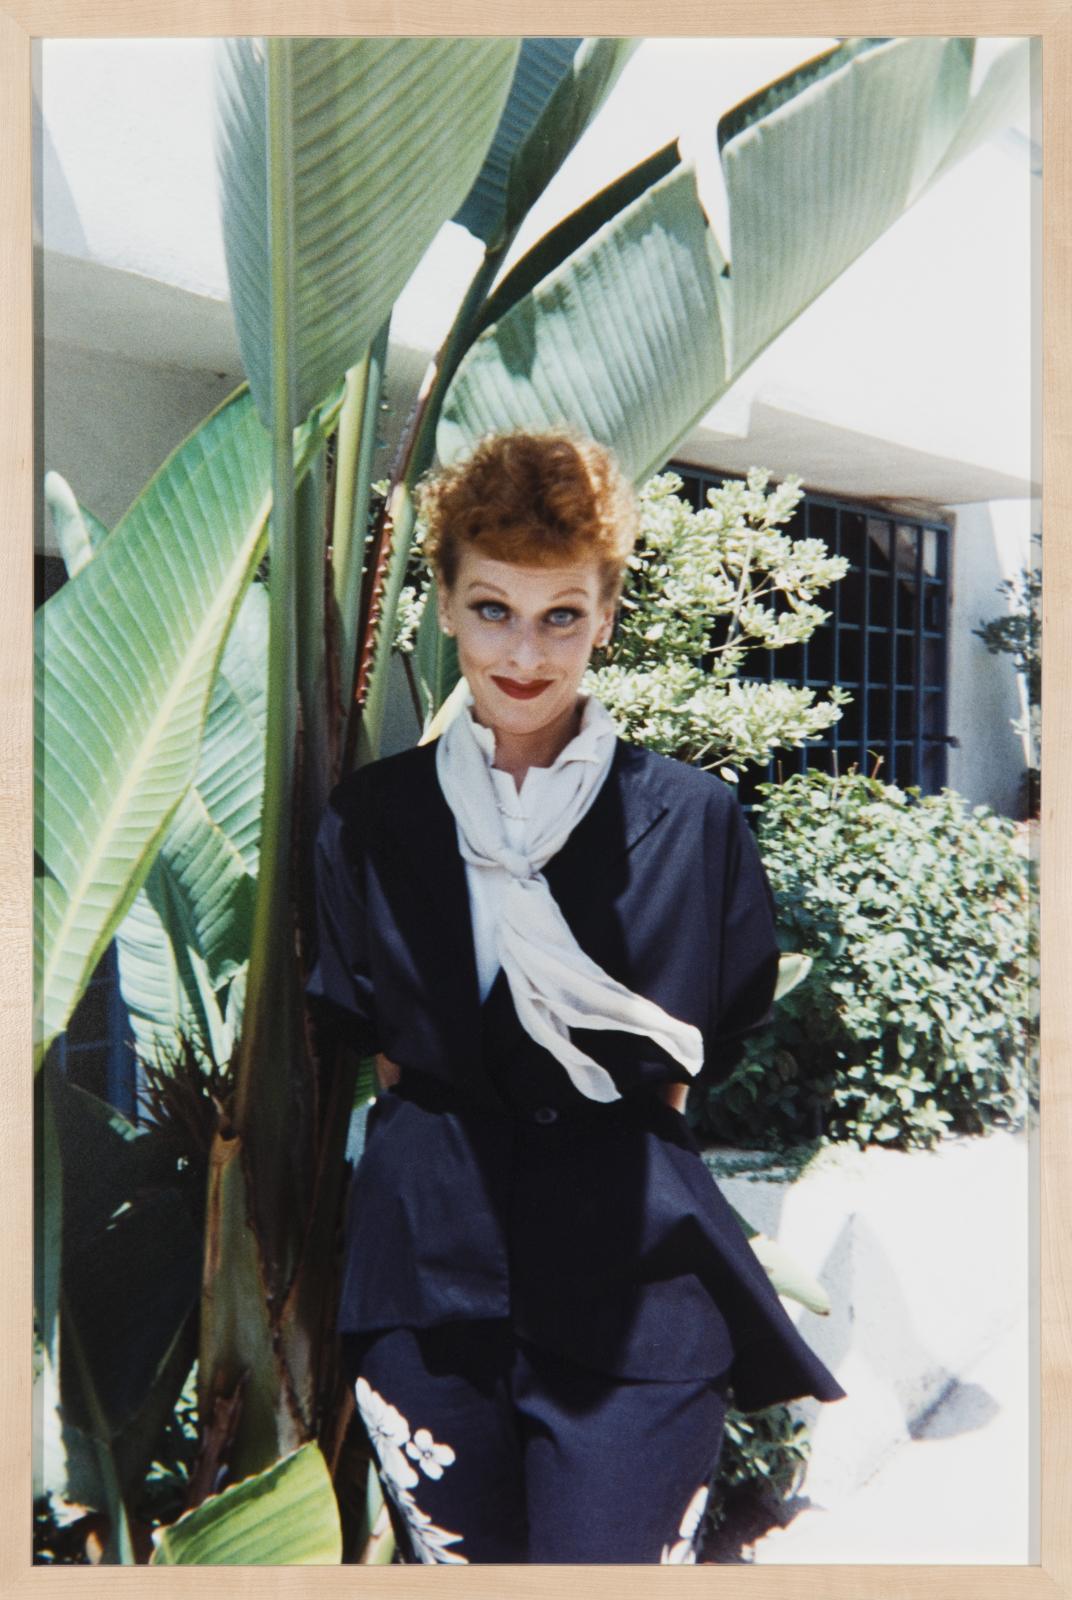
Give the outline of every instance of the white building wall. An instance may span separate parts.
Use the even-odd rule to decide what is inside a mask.
[[[1022,815],[1021,778],[1030,758],[1026,743],[1011,726],[1027,711],[1024,687],[1008,655],[992,656],[972,630],[1011,609],[1009,600],[997,592],[999,583],[1016,577],[1029,558],[1031,533],[1040,529],[1040,503],[1020,500],[957,507],[954,533],[950,629],[948,730],[959,741],[949,752],[948,785],[977,803],[984,802],[1007,815]]]
[[[111,529],[164,460],[235,387],[239,377],[180,367],[149,365],[126,356],[63,343],[45,343],[44,450],[46,469],[58,471],[68,480],[80,501]]]
[[[976,799],[1013,809],[1021,761],[1007,721],[1016,714],[1016,686],[1007,659],[988,656],[969,628],[999,609],[994,583],[1026,558],[1028,521],[1007,509],[1033,492],[1030,421],[1032,280],[1030,234],[1039,183],[1027,96],[1012,128],[974,154],[913,209],[772,345],[679,448],[679,458],[731,472],[756,464],[801,474],[808,486],[850,497],[899,497],[958,507],[950,728],[962,741],[950,758],[950,782]],[[212,42],[207,40],[53,40],[42,43],[39,80],[45,355],[44,464],[63,472],[87,506],[112,525],[158,464],[241,378],[217,210],[212,132]],[[682,129],[702,147],[722,110],[832,41],[820,39],[710,39],[650,39],[641,45],[600,115],[537,206],[517,249],[617,173]],[[447,223],[402,296],[394,322],[382,473],[428,354],[443,335],[477,257],[477,245],[464,231]]]

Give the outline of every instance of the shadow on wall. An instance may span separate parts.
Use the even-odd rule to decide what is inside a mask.
[[[48,129],[44,123],[39,94],[35,90],[32,99],[34,190],[34,207],[36,231],[39,238],[44,238],[44,195],[48,197],[48,233],[53,247],[78,256],[88,254],[89,246],[72,191],[68,183]]]
[[[109,527],[113,527],[164,460],[238,384],[234,375],[145,364],[111,352],[48,341],[44,353],[44,465],[63,474],[79,500]]]

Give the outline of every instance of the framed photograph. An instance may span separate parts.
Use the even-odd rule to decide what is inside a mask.
[[[1072,1204],[1067,982],[1072,857],[1065,790],[1072,578],[1070,123],[1072,20],[1059,4],[691,7],[453,5],[448,14],[293,1],[0,0],[5,159],[0,166],[0,602],[5,620],[4,1099],[0,1587],[13,1597],[74,1583],[95,1595],[151,1559],[144,1586],[197,1585],[165,1565],[211,1564],[221,1594],[452,1586],[467,1594],[649,1593],[640,1562],[473,1563],[433,1496],[457,1452],[357,1382],[337,1354],[333,1305],[358,1349],[362,1295],[402,1295],[387,1266],[337,1268],[346,1181],[372,1127],[386,1151],[398,1078],[351,946],[329,971],[335,912],[319,877],[336,781],[352,766],[428,743],[460,715],[486,721],[479,653],[433,534],[421,565],[431,463],[461,461],[488,429],[573,426],[608,444],[641,495],[632,592],[576,667],[625,740],[724,778],[777,901],[776,1001],[740,1011],[724,1065],[678,1101],[618,1040],[649,1032],[662,1062],[686,1062],[688,939],[660,977],[645,923],[671,867],[618,891],[618,945],[585,935],[549,848],[526,868],[559,903],[611,1017],[540,1033],[513,989],[508,1011],[590,1100],[659,1090],[682,1161],[702,1160],[752,1242],[745,1261],[784,1319],[789,1378],[733,1357],[719,1491],[666,1533],[661,1562],[704,1569],[666,1582],[763,1597],[1072,1596]],[[633,1381],[709,1376],[688,1342],[722,1335],[629,1291],[635,1329],[677,1327],[675,1362],[650,1363],[648,1335],[588,1334],[554,1299],[611,1328],[609,1276],[588,1278],[600,1186],[562,1143],[531,1192],[567,1239],[525,1316],[561,1355]],[[417,961],[468,959],[484,1002],[503,972],[438,899],[436,819],[399,794],[399,825],[425,837],[432,901],[391,937]],[[413,1230],[421,1293],[394,1320],[427,1327],[439,1245]],[[373,43],[361,88],[332,40]],[[542,1127],[569,1118],[569,1099],[513,1112]],[[426,1231],[443,1189],[410,1173]],[[491,1152],[478,1159],[489,1217],[497,1208]],[[445,978],[439,1007],[453,1028],[464,1010]],[[356,1439],[354,1505],[336,1508]],[[746,964],[752,924],[738,914],[735,957]],[[418,1581],[409,1562],[470,1568]],[[637,1183],[679,1182],[639,1162]]]

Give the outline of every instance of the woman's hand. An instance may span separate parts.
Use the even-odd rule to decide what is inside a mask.
[[[660,1092],[666,1104],[684,1116],[689,1088],[688,1083],[668,1083],[661,1086]]]
[[[401,1075],[401,1069],[399,1065],[391,1060],[381,1052],[375,1056],[375,1071],[378,1084],[381,1091],[387,1090],[399,1082]]]

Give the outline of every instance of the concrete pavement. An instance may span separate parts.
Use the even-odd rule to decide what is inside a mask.
[[[970,1370],[959,1377],[936,1406],[916,1425],[912,1439],[896,1448],[863,1485],[826,1505],[816,1503],[803,1509],[787,1527],[771,1531],[742,1553],[757,1564],[1026,1564],[1038,1561],[1038,1445],[1037,1398],[1029,1323],[1026,1315],[1019,1318]]]

